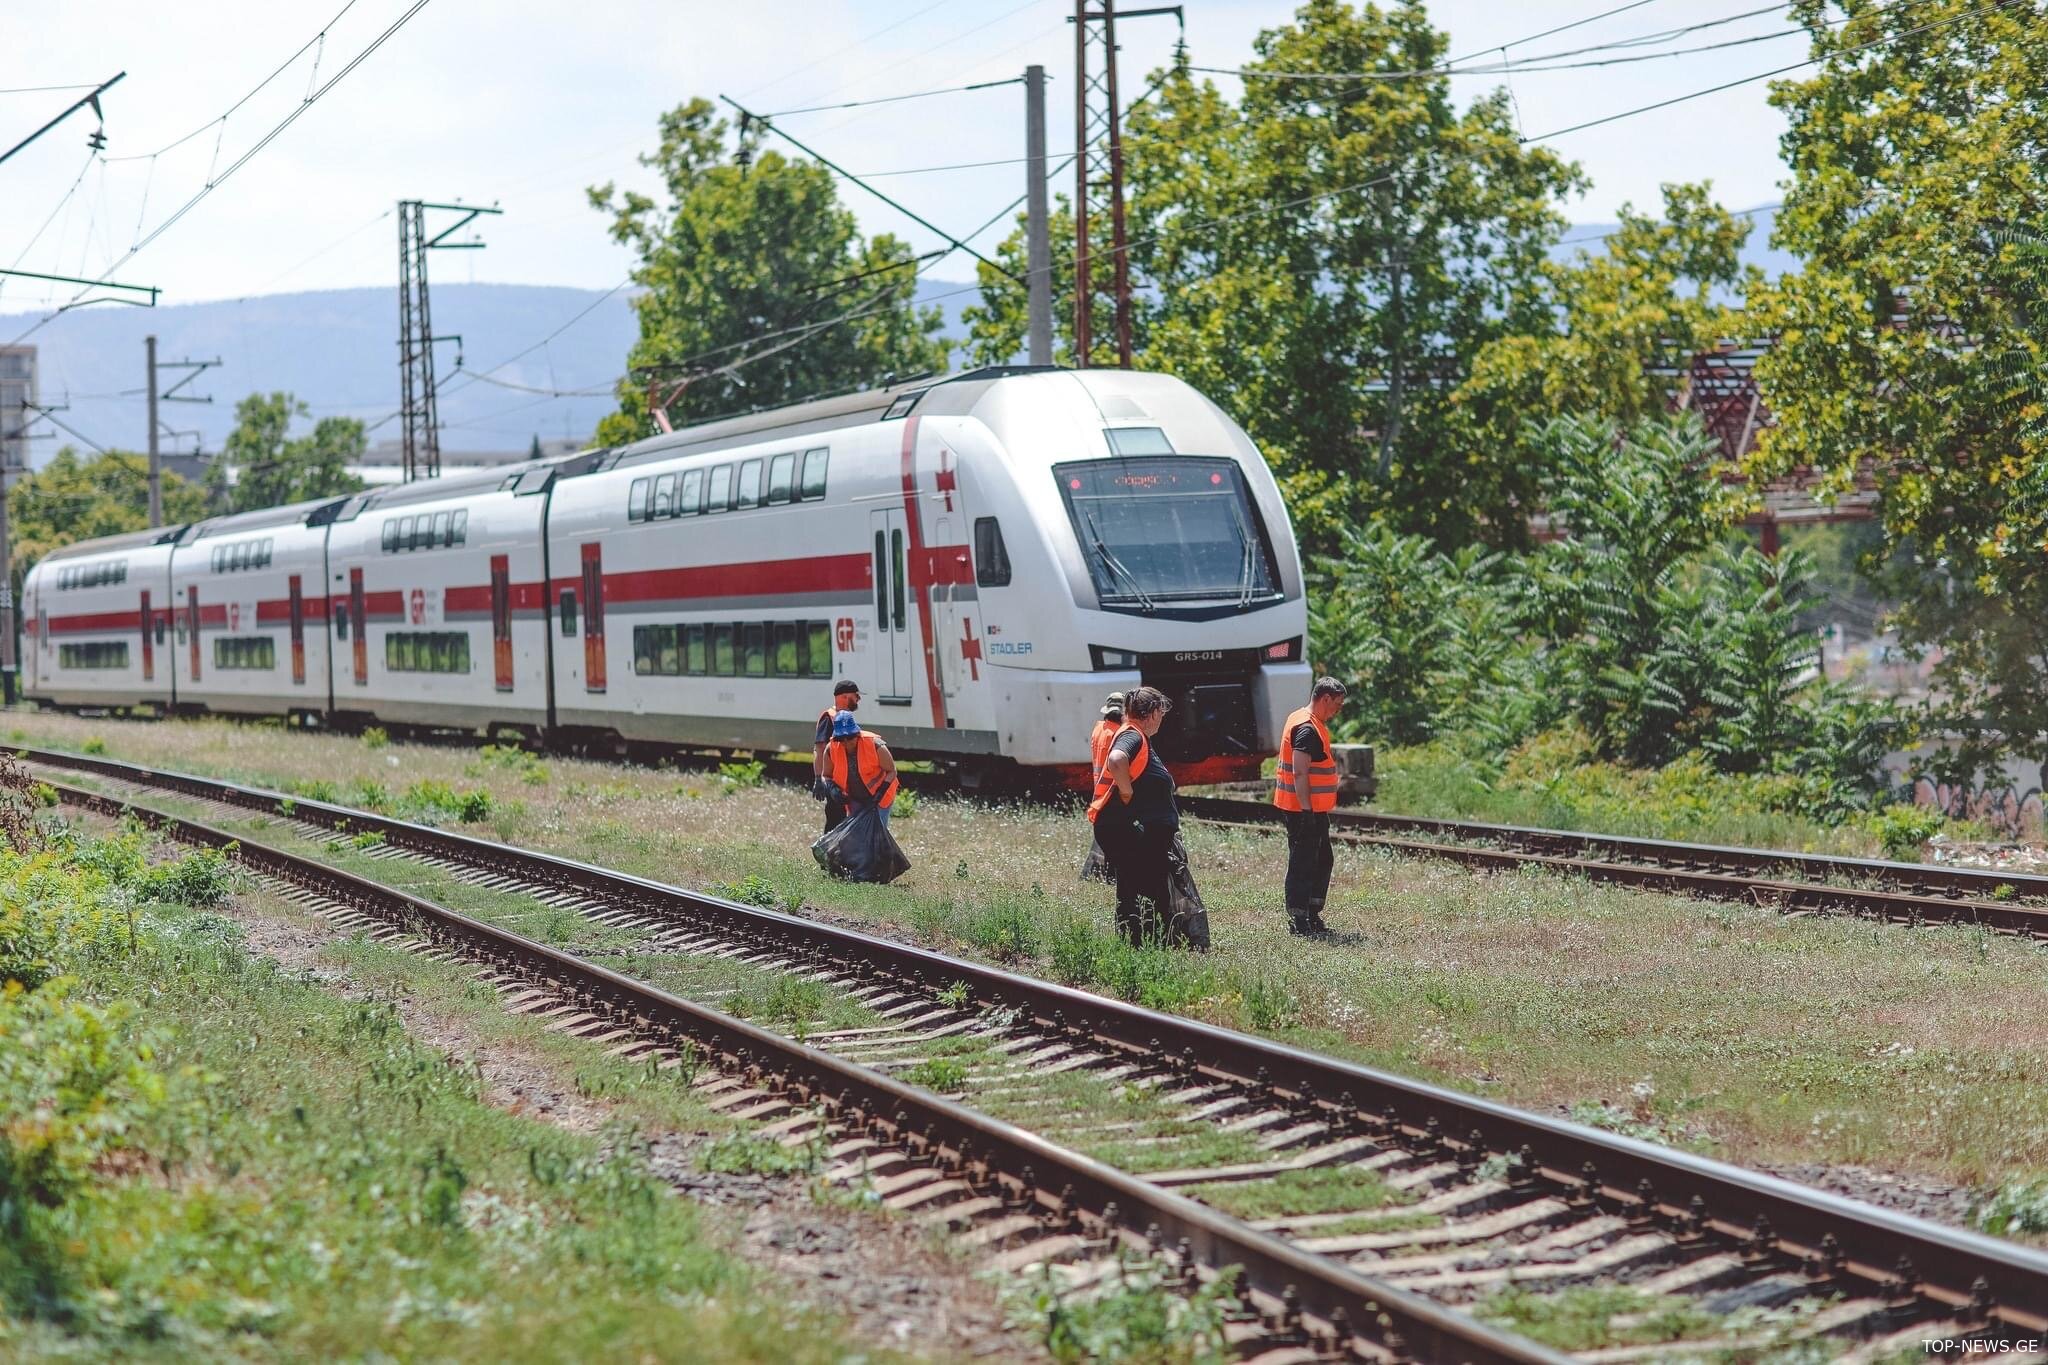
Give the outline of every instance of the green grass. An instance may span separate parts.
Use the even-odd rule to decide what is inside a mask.
[[[1183,1192],[1222,1211],[1249,1220],[1343,1212],[1375,1210],[1406,1202],[1409,1196],[1387,1185],[1377,1173],[1344,1166],[1331,1166],[1288,1172],[1261,1182],[1224,1182],[1189,1186]]]
[[[478,1074],[409,1036],[394,1007],[375,998],[346,999],[295,978],[243,946],[239,925],[212,912],[156,902],[129,924],[120,879],[99,867],[0,855],[9,940],[36,923],[61,974],[0,997],[0,1182],[28,1196],[4,1205],[12,1224],[0,1245],[0,1355],[190,1360],[363,1358],[840,1360],[851,1347],[832,1324],[791,1309],[648,1171],[630,1127],[583,1134],[521,1118],[480,1102]],[[377,967],[376,950],[358,943],[338,955],[355,968]]]
[[[1076,880],[1087,836],[1075,812],[930,798],[899,836],[915,865],[898,883],[880,887],[831,882],[809,857],[818,808],[801,789],[765,783],[716,800],[716,777],[554,758],[545,788],[493,767],[470,779],[475,749],[397,744],[370,754],[353,741],[200,721],[133,723],[36,714],[18,718],[35,743],[78,743],[96,734],[118,755],[274,785],[312,771],[333,784],[474,781],[492,791],[493,813],[479,834],[692,887],[760,880],[779,899],[945,950],[986,960],[1514,1103],[1558,1112],[1593,1104],[1728,1159],[1764,1164],[1829,1161],[1993,1187],[2048,1171],[2048,1112],[2032,1100],[2048,1083],[2048,947],[1965,928],[1918,929],[1826,918],[1790,919],[1764,908],[1698,902],[1536,873],[1486,874],[1340,847],[1328,912],[1337,938],[1310,944],[1289,936],[1277,900],[1285,847],[1268,836],[1191,825],[1186,834],[1216,943],[1208,956],[1123,947],[1110,932],[1110,891]]]

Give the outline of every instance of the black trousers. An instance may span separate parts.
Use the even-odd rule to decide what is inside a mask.
[[[1330,818],[1328,813],[1300,811],[1287,813],[1288,863],[1285,881],[1285,904],[1290,913],[1297,917],[1321,914],[1327,898],[1333,865],[1333,854],[1330,836]]]
[[[843,800],[838,798],[831,798],[824,801],[824,833],[829,833],[839,825],[844,822],[848,814],[847,806]]]
[[[1114,870],[1117,893],[1116,927],[1121,935],[1134,945],[1159,938],[1163,932],[1168,908],[1169,853],[1177,831],[1175,826],[1156,823],[1146,825],[1141,834],[1132,823],[1120,821],[1112,825],[1097,824],[1097,837]]]

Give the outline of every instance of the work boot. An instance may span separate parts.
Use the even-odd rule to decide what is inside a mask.
[[[1290,910],[1289,931],[1296,936],[1315,937],[1328,931],[1314,911],[1304,910]]]

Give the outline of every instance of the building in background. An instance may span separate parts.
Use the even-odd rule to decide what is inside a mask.
[[[15,472],[26,470],[29,465],[29,445],[28,430],[35,418],[29,406],[37,402],[37,352],[34,346],[0,346],[0,467],[8,471],[10,482]]]
[[[361,464],[349,466],[347,470],[374,488],[403,481],[402,443],[397,440],[387,440],[370,447]],[[474,472],[480,469],[522,463],[534,457],[533,444],[515,450],[493,451],[467,451],[442,449],[441,467],[443,476]],[[550,459],[574,454],[590,447],[587,439],[561,438],[538,438],[539,458]]]

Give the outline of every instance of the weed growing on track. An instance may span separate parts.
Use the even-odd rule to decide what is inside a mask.
[[[809,853],[819,807],[798,787],[766,783],[711,802],[716,777],[561,759],[544,789],[503,771],[473,780],[494,796],[487,836],[688,886],[735,885],[752,876],[838,922],[892,931],[934,948],[993,960],[999,950],[1014,969],[1133,999],[1518,1104],[1561,1112],[1597,1102],[1633,1115],[1635,1085],[1650,1080],[1662,1122],[1738,1162],[1835,1162],[1992,1185],[2048,1171],[2048,1113],[2036,1101],[2048,1081],[2048,946],[1956,928],[1921,929],[1829,918],[1790,919],[1759,907],[1709,904],[1533,873],[1487,874],[1340,847],[1328,918],[1338,934],[1312,944],[1288,936],[1277,898],[1285,847],[1269,836],[1191,825],[1186,834],[1216,943],[1207,957],[1123,947],[1109,931],[1111,892],[1075,880],[1087,841],[1077,812],[993,806],[927,795],[915,824],[898,833],[915,867],[889,887],[836,883],[820,875]],[[398,744],[372,755],[351,740],[200,721],[125,723],[40,714],[21,718],[36,743],[74,746],[96,734],[126,757],[272,785],[315,771],[331,783],[469,782],[475,749]]]
[[[1979,1229],[1994,1235],[2035,1238],[2048,1235],[2048,1177],[2010,1182],[1973,1210],[1973,1220]]]
[[[1375,1211],[1408,1202],[1411,1197],[1387,1185],[1378,1174],[1341,1165],[1286,1172],[1261,1182],[1220,1182],[1187,1186],[1183,1192],[1234,1216],[1254,1220],[1294,1216]]]
[[[708,1173],[777,1176],[814,1176],[823,1169],[826,1155],[826,1142],[816,1137],[794,1146],[787,1146],[768,1138],[748,1133],[736,1133],[718,1139],[704,1146],[695,1158],[698,1168]]]
[[[908,1083],[943,1093],[957,1092],[965,1088],[967,1083],[967,1071],[965,1065],[955,1056],[935,1056],[927,1059],[905,1070],[900,1077]]]
[[[843,1359],[849,1347],[828,1324],[788,1309],[710,1241],[689,1205],[669,1197],[626,1130],[582,1135],[480,1105],[478,1075],[408,1037],[395,1009],[373,999],[345,1000],[297,980],[245,948],[240,925],[217,914],[157,902],[127,913],[140,894],[210,893],[204,869],[149,882],[153,870],[122,835],[111,846],[73,838],[48,851],[0,853],[0,944],[9,944],[0,999],[0,1186],[19,1194],[0,1203],[0,1357],[74,1355],[198,1359],[410,1358],[465,1359],[675,1358],[679,1341],[693,1358],[814,1362]],[[441,971],[456,989],[453,970],[415,960],[407,970]]]
[[[1112,1361],[1155,1362],[1159,1365],[1218,1365],[1232,1358],[1223,1330],[1237,1304],[1235,1266],[1189,1295],[1179,1293],[1177,1271],[1150,1259],[1122,1256],[1101,1293],[1063,1299],[1051,1267],[1004,1286],[1012,1324],[1040,1334],[1051,1357],[1057,1362]]]

